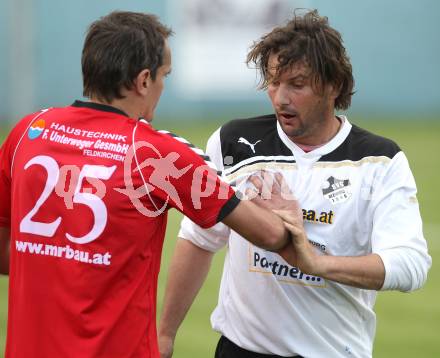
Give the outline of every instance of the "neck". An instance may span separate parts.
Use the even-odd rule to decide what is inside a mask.
[[[134,103],[130,103],[133,101],[130,101],[129,97],[127,97],[120,99],[115,99],[110,102],[104,101],[106,100],[101,100],[95,97],[91,97],[89,101],[96,103],[111,106],[120,110],[124,112],[131,118],[137,119],[141,116]]]
[[[317,124],[310,132],[303,135],[297,136],[289,136],[289,139],[296,144],[304,146],[317,147],[321,146],[325,144],[335,137],[339,131],[342,125],[342,121],[334,115],[326,120]]]

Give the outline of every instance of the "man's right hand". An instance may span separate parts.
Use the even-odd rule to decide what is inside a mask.
[[[246,191],[246,195],[252,202],[261,207],[271,210],[277,210],[288,211],[302,222],[302,212],[298,202],[294,194],[290,189],[283,176],[279,173],[270,173],[264,170],[260,172],[260,176],[256,175],[252,175],[249,180],[256,189],[249,189]]]
[[[321,256],[317,254],[315,250],[308,240],[303,225],[303,221],[299,222],[297,218],[292,215],[290,211],[281,211],[273,210],[283,220],[286,227],[291,232],[292,242],[290,245],[277,253],[283,257],[288,263],[297,267],[304,273],[314,275],[319,275],[315,271],[319,266],[319,261]]]
[[[174,339],[168,336],[160,335],[159,333],[158,339],[160,358],[171,358],[173,354],[174,344]]]
[[[281,249],[275,252],[283,257],[290,265],[298,267],[302,263],[297,260],[302,259],[296,247],[299,241],[305,246],[309,245],[303,225],[303,215],[298,201],[281,174],[277,173],[273,174],[265,171],[261,171],[260,176],[253,175],[249,180],[254,186],[255,190],[249,188],[245,194],[250,198],[252,202],[261,207],[271,210],[283,219],[285,225],[292,235],[292,242]]]

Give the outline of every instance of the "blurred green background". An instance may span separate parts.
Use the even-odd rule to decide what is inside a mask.
[[[426,285],[419,291],[408,294],[397,292],[379,292],[376,308],[378,321],[374,352],[374,357],[381,358],[397,357],[402,358],[410,357],[433,358],[440,357],[440,267],[438,263],[440,259],[440,209],[440,157],[440,122],[435,120],[422,120],[418,118],[402,121],[386,118],[367,121],[363,118],[350,120],[378,134],[391,138],[396,141],[407,154],[418,185],[418,194],[424,225],[424,229],[433,263]],[[209,319],[211,313],[216,304],[219,284],[222,270],[224,251],[216,255],[210,274],[178,334],[175,347],[175,358],[212,357],[219,335],[211,330]],[[155,122],[155,128],[172,130],[199,146],[204,147],[208,136],[221,124],[215,121],[203,122],[199,121],[174,123],[159,120]],[[159,304],[158,317],[159,317],[169,261],[174,247],[181,217],[179,213],[172,211],[170,217],[163,254],[161,274],[159,280],[158,300]],[[7,306],[7,278],[0,278],[0,351],[3,351],[6,332]],[[6,129],[0,131],[1,143],[6,134]]]

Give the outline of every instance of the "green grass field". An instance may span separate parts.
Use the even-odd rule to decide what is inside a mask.
[[[376,308],[378,323],[374,354],[378,358],[408,357],[433,358],[440,357],[440,267],[438,263],[440,259],[440,184],[440,160],[437,156],[440,152],[440,122],[419,122],[415,121],[393,122],[354,122],[378,134],[394,139],[407,154],[417,182],[419,192],[418,196],[424,221],[424,229],[433,261],[427,284],[422,290],[409,294],[394,292],[379,293]],[[218,335],[210,329],[209,316],[216,304],[222,266],[223,251],[216,256],[207,281],[194,304],[178,334],[175,347],[175,358],[212,358]],[[156,127],[170,130],[183,136],[197,145],[204,147],[205,142],[211,132],[219,126],[215,123],[165,123],[155,122]],[[159,280],[158,300],[160,309],[169,262],[176,239],[181,214],[171,212],[162,261],[162,268]],[[0,281],[0,352],[4,349],[6,330],[7,304],[7,279],[3,277]],[[3,142],[4,132],[0,132],[0,138]]]

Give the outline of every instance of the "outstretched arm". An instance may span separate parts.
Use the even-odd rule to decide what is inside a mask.
[[[269,251],[276,251],[285,247],[290,241],[288,232],[285,228],[282,220],[272,212],[266,209],[259,207],[250,201],[246,200],[242,200],[239,204],[222,222],[250,242],[255,245]]]
[[[285,222],[286,227],[292,234],[292,243],[294,250],[286,250],[286,254],[284,258],[289,262],[293,262],[305,273],[344,284],[360,288],[367,289],[379,290],[383,285],[385,277],[385,268],[380,256],[376,254],[354,257],[350,257],[323,255],[319,255],[309,242],[303,227],[302,223],[300,223],[288,213],[281,211],[276,212]],[[294,257],[291,253],[294,252]]]
[[[410,172],[406,161],[402,154],[391,167],[384,182],[370,205],[374,223],[372,234],[372,252],[367,252],[363,255],[354,257],[320,255],[308,241],[301,216],[285,211],[277,212],[283,219],[292,236],[292,244],[277,252],[288,262],[298,267],[305,273],[318,276],[347,285],[365,289],[410,291],[420,288],[426,280],[431,261],[423,235],[420,215],[415,197],[416,192],[414,180]],[[270,200],[255,199],[256,204],[267,205],[272,205],[277,193],[272,191]],[[256,186],[260,191],[264,193],[264,182]]]
[[[356,257],[340,257],[318,254],[316,250],[309,242],[303,224],[303,216],[297,201],[280,174],[274,176],[262,171],[261,179],[256,177],[251,179],[259,195],[252,200],[258,205],[271,209],[282,218],[286,227],[291,232],[292,242],[278,252],[288,263],[301,269],[304,273],[356,287],[367,289],[380,289],[384,283],[385,273],[384,265],[379,255],[373,254]],[[287,206],[291,210],[277,210]]]

